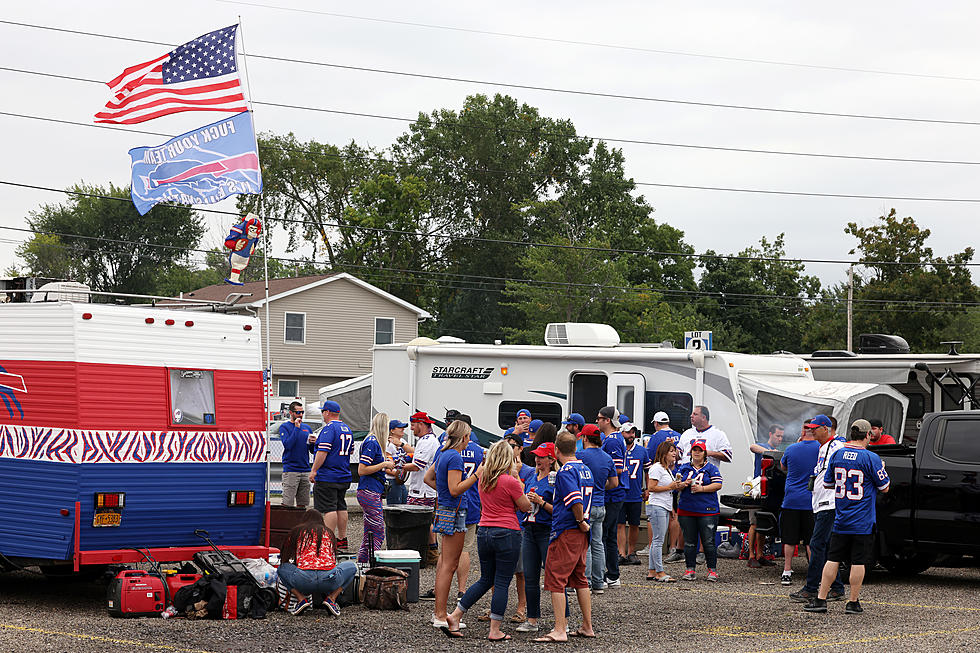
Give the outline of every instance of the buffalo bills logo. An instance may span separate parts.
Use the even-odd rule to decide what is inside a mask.
[[[184,160],[161,164],[154,169],[147,178],[147,189],[159,187],[163,185],[184,182],[196,187],[201,184],[205,190],[220,186],[218,178],[237,171],[244,173],[255,173],[257,178],[259,171],[258,156],[252,152],[240,155],[227,157],[207,162]]]
[[[15,409],[19,414],[20,420],[24,420],[24,413],[20,403],[14,392],[27,393],[26,385],[22,375],[9,373],[0,365],[0,398],[4,403],[11,419],[15,418]]]

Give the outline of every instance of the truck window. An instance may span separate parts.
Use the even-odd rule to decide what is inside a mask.
[[[215,426],[214,371],[202,370],[170,369],[169,374],[170,404],[170,424],[175,425],[204,425]]]
[[[670,420],[670,427],[674,430],[681,433],[691,427],[690,416],[693,410],[693,396],[689,394],[680,392],[669,392],[647,391],[645,395],[645,414],[642,429],[645,434],[654,432],[653,418],[656,413],[662,411],[666,413]]]
[[[560,430],[563,419],[562,408],[561,404],[550,402],[518,401],[503,401],[498,406],[498,425],[502,430],[514,426],[517,412],[522,409],[526,409],[530,411],[533,418],[552,423]]]
[[[943,433],[938,446],[938,456],[950,461],[975,464],[980,462],[980,440],[978,440],[978,429],[976,420],[946,419],[943,428]]]

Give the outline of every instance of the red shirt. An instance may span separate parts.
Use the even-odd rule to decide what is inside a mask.
[[[336,568],[336,558],[332,542],[327,534],[322,538],[319,555],[317,555],[317,544],[312,534],[307,534],[301,539],[297,549],[296,568],[306,570],[321,570],[328,571]]]
[[[506,473],[499,476],[493,490],[485,491],[481,483],[479,489],[479,493],[481,504],[481,519],[478,526],[485,527],[500,527],[515,530],[521,530],[517,517],[517,499],[524,494],[522,483],[511,475]]]
[[[871,445],[875,445],[898,444],[892,436],[883,433],[878,440],[870,443]]]

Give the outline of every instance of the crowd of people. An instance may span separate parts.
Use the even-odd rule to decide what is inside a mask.
[[[683,581],[696,581],[698,564],[706,566],[705,581],[718,582],[716,535],[720,516],[719,491],[723,484],[722,466],[732,461],[734,451],[724,431],[711,424],[707,406],[693,407],[690,427],[682,434],[670,428],[670,417],[662,411],[653,416],[655,431],[647,436],[614,406],[605,406],[591,422],[573,412],[558,426],[535,418],[522,408],[501,439],[485,450],[474,435],[470,417],[455,410],[447,412],[444,432],[437,435],[427,412],[415,412],[406,423],[377,413],[359,452],[357,500],[364,512],[364,536],[356,560],[365,564],[384,544],[383,501],[431,507],[434,511],[426,562],[436,564],[435,585],[423,598],[434,600],[432,624],[451,638],[463,637],[464,615],[488,592],[492,593],[489,610],[478,619],[490,621],[489,640],[500,641],[512,638],[502,630],[512,580],[516,586],[518,605],[510,620],[522,634],[542,632],[541,587],[551,596],[553,627],[534,641],[554,642],[573,637],[592,638],[591,598],[621,584],[620,565],[642,565],[637,549],[641,514],[646,511],[649,531],[646,580],[674,583],[664,564],[684,561]],[[863,611],[857,598],[872,548],[875,492],[888,490],[888,477],[879,457],[865,448],[886,437],[866,420],[856,420],[845,440],[836,436],[836,419],[819,414],[805,423],[798,441],[786,448],[779,460],[787,480],[780,521],[784,562],[783,585],[792,584],[792,558],[798,546],[809,553],[807,583],[791,596],[812,612],[826,611],[827,601],[845,597],[839,563],[850,562],[848,613]],[[281,576],[296,598],[294,615],[303,611],[313,590],[328,595],[328,609],[340,613],[334,600],[351,569],[337,563],[337,554],[348,552],[346,492],[351,483],[350,457],[354,444],[350,429],[339,419],[340,405],[328,400],[321,407],[326,424],[315,437],[304,422],[301,403],[290,405],[290,420],[279,429],[283,445],[283,505],[308,507],[311,483],[314,507],[290,536],[282,555],[287,572]],[[748,533],[748,567],[774,564],[753,524]],[[786,429],[773,424],[766,441],[751,446],[760,472],[762,455],[781,448]],[[569,598],[574,592],[583,618],[578,629],[568,628]],[[469,585],[470,556],[477,553],[480,579]],[[408,444],[404,428],[411,428],[415,446]],[[452,604],[450,597],[454,577],[458,588]]]

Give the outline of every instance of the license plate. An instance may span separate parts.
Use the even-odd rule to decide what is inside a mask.
[[[96,512],[93,518],[93,527],[117,527],[121,525],[121,512],[114,510],[103,510]]]

